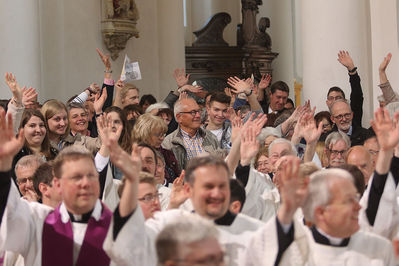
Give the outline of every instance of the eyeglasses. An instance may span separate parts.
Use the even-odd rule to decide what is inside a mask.
[[[138,198],[138,200],[143,201],[143,202],[148,204],[151,203],[156,200],[159,200],[162,195],[161,193],[157,193],[155,194],[148,194],[141,198]]]
[[[332,96],[329,96],[327,98],[329,101],[340,100],[344,98],[341,96],[334,96],[336,97]]]
[[[160,138],[162,138],[166,137],[166,134],[164,133],[154,133],[153,136]]]
[[[330,153],[335,156],[338,156],[339,153],[342,157],[347,151],[348,150],[343,150],[341,151],[329,149]]]
[[[201,112],[201,110],[191,110],[193,111],[181,112],[179,113],[190,114],[194,117],[197,113],[200,114]]]
[[[328,206],[335,205],[353,205],[357,203],[359,203],[361,197],[359,193],[356,193],[356,195],[351,196],[347,198],[347,199],[342,202],[338,203],[336,202],[337,203],[332,203],[328,204]]]
[[[335,116],[333,117],[337,120],[342,120],[345,116],[345,119],[350,119],[352,114],[350,113],[346,113],[344,114],[343,114]]]
[[[27,183],[28,180],[33,183],[33,177],[27,177],[29,178],[25,178],[17,179],[17,183],[19,184],[23,184]]]
[[[378,151],[374,150],[368,149],[370,150],[368,150],[371,155],[378,155],[379,151],[377,150]]]

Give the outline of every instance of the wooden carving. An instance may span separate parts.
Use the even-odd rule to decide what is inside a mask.
[[[225,28],[231,21],[231,17],[228,13],[222,12],[216,14],[209,19],[206,24],[203,28],[199,30],[194,32],[196,39],[193,43],[193,47],[198,47],[203,46],[201,47],[224,46],[228,46],[228,44],[223,38],[223,32]]]
[[[103,0],[102,29],[102,34],[103,38],[106,48],[110,51],[112,60],[115,60],[118,56],[121,50],[125,49],[127,41],[132,37],[139,38],[139,33],[136,28],[137,20],[139,19],[139,15],[137,7],[134,0]]]

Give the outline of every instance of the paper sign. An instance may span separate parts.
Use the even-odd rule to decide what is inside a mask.
[[[131,63],[131,60],[127,57],[129,56],[125,55],[125,58],[120,79],[126,83],[137,80],[141,80],[142,79],[140,69],[139,64],[140,63],[136,62]]]

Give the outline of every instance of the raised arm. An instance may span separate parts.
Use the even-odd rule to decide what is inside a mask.
[[[112,68],[109,54],[104,55],[98,48],[96,50],[100,58],[103,63],[105,68],[104,73],[104,82],[102,87],[104,88],[105,87],[107,91],[108,96],[106,101],[103,107],[103,110],[112,105],[113,100],[114,88],[114,81],[112,78]]]
[[[270,85],[271,79],[271,75],[269,74],[265,75],[263,74],[260,81],[258,85],[258,91],[257,100],[260,102],[264,100],[266,88]]]
[[[256,96],[251,88],[251,84],[248,84],[250,83],[243,80],[242,80],[237,77],[232,77],[228,78],[227,82],[233,89],[232,91],[237,94],[242,93],[244,93],[247,97],[247,99],[252,111],[262,111],[261,105],[259,103]]]
[[[359,75],[351,57],[350,56],[348,51],[339,51],[338,56],[338,60],[341,64],[347,68],[350,79],[351,91],[350,98],[350,102],[351,108],[354,114],[353,120],[353,124],[361,126],[363,110],[363,94]]]
[[[386,70],[389,64],[392,57],[392,53],[388,53],[386,57],[385,56],[379,67],[379,74],[380,82],[379,86],[383,94],[383,96],[385,100],[385,104],[388,104],[392,102],[396,102],[399,101],[399,96],[392,88],[386,74]]]

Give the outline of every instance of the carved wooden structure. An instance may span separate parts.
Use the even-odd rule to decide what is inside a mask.
[[[251,74],[260,79],[261,74],[272,73],[271,63],[278,54],[271,51],[271,38],[265,31],[270,25],[269,19],[264,17],[260,19],[259,25],[256,25],[256,15],[258,11],[258,5],[263,3],[261,0],[242,0],[242,6],[243,24],[238,25],[237,30],[237,46],[228,46],[227,42],[223,40],[223,30],[231,21],[230,15],[226,13],[218,13],[211,17],[203,28],[195,32],[196,38],[192,46],[185,46],[186,70],[190,75],[190,81],[199,80],[206,78],[206,84],[201,84],[208,90],[223,90],[226,84],[220,81],[232,76],[250,76]],[[211,82],[212,78],[215,78],[215,82]]]

